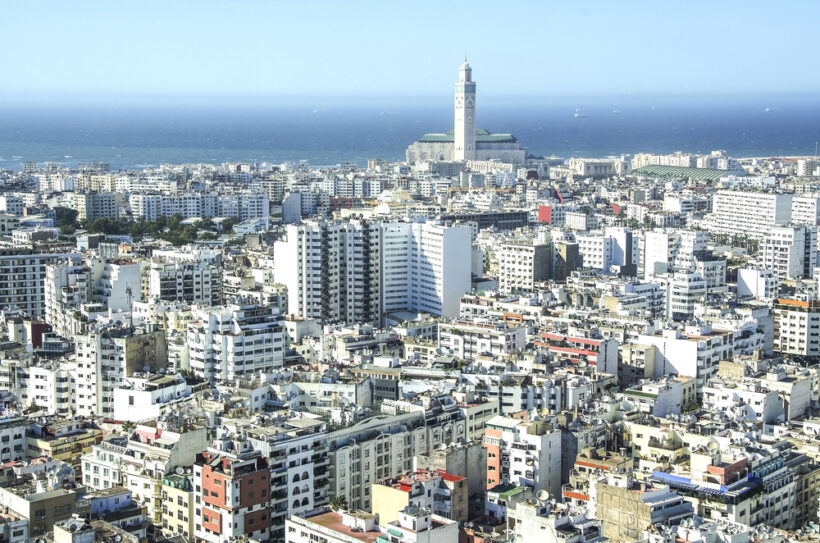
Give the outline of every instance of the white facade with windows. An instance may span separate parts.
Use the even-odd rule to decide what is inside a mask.
[[[795,226],[773,227],[765,237],[758,258],[758,264],[761,268],[773,270],[775,276],[780,280],[812,277],[813,270],[817,265],[817,241],[818,235],[817,226]]]
[[[46,265],[58,262],[67,262],[73,265],[79,264],[82,256],[78,253],[37,254],[28,249],[0,249],[0,307],[11,309],[17,309],[34,316],[44,316],[46,307],[45,299],[46,289]]]
[[[438,342],[440,348],[450,351],[459,358],[465,360],[472,360],[480,355],[489,354],[495,356],[504,356],[519,352],[526,346],[526,327],[509,324],[497,323],[481,323],[465,321],[459,321],[451,323],[439,323]]]
[[[0,459],[3,463],[21,461],[27,459],[26,442],[26,433],[29,423],[26,419],[9,417],[0,420]]]
[[[378,321],[383,313],[404,310],[424,311],[435,315],[458,316],[460,297],[471,289],[471,261],[472,253],[471,232],[468,226],[443,226],[428,221],[385,223],[361,221],[307,221],[301,225],[288,225],[285,240],[275,243],[275,279],[288,287],[288,311],[292,314],[329,321],[368,322]]]
[[[114,389],[122,384],[124,378],[143,371],[156,371],[166,366],[167,362],[165,332],[159,331],[130,330],[115,322],[115,326],[107,328],[101,327],[83,335],[75,336],[77,372],[76,395],[76,416],[100,416],[113,417],[114,409]]]
[[[794,196],[792,200],[792,212],[791,223],[798,225],[804,225],[815,226],[820,225],[820,199],[816,196]]]
[[[529,421],[503,416],[497,416],[487,421],[483,442],[488,454],[487,471],[488,488],[503,483],[512,483],[533,488],[537,491],[546,489],[553,497],[561,494],[561,432],[553,427],[551,423],[543,420]]]
[[[716,193],[713,199],[713,212],[707,216],[706,222],[707,230],[714,234],[740,235],[759,240],[763,239],[772,227],[784,225],[791,221],[792,205],[792,195],[760,192],[730,191],[724,190]]]
[[[197,376],[213,382],[232,382],[241,377],[273,372],[283,367],[286,334],[284,326],[284,318],[269,307],[253,305],[231,305],[223,307],[213,307],[195,313],[196,320],[187,326],[187,332],[190,368]]]
[[[739,297],[751,297],[763,300],[769,300],[775,297],[777,293],[778,284],[778,280],[772,269],[748,268],[743,268],[738,270],[737,287],[737,293]]]
[[[809,301],[778,299],[773,306],[775,322],[774,350],[781,353],[804,356],[820,356],[820,303],[814,300]]]
[[[221,217],[238,219],[243,221],[261,217],[267,218],[269,214],[269,203],[268,194],[264,192],[241,192],[236,194],[200,194],[166,195],[134,193],[129,196],[129,204],[134,218],[153,221],[162,216],[167,217],[178,215],[187,218]]]
[[[536,282],[547,281],[550,277],[550,268],[552,256],[550,244],[540,244],[533,242],[521,242],[517,243],[506,243],[501,246],[498,253],[498,262],[499,272],[498,279],[500,292],[515,292],[522,291],[527,292],[532,291]]]

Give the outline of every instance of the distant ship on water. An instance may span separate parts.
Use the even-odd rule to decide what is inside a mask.
[[[582,109],[576,108],[576,109],[573,115],[574,118],[584,118],[589,116]]]

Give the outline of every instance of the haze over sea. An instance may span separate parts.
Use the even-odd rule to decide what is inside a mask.
[[[69,167],[81,162],[106,161],[113,170],[152,167],[165,163],[280,162],[306,160],[315,166],[327,166],[349,161],[364,165],[369,157],[391,161],[402,160],[406,146],[426,132],[444,132],[453,126],[449,98],[437,98],[433,105],[407,106],[411,99],[393,103],[361,100],[342,103],[307,98],[288,104],[254,102],[223,105],[208,103],[167,105],[111,104],[56,105],[0,104],[0,169],[19,169],[23,161],[54,161]],[[677,151],[701,153],[723,148],[736,157],[813,155],[820,136],[820,96],[685,98],[592,98],[586,97],[534,100],[485,100],[479,96],[476,126],[498,133],[512,132],[533,155],[602,157],[637,152],[667,153]]]

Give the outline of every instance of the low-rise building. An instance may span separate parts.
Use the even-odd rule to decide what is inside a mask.
[[[377,515],[378,523],[385,524],[398,520],[399,512],[410,506],[430,510],[434,514],[458,521],[468,521],[468,489],[466,479],[440,470],[432,471],[422,469],[395,477],[388,478],[373,484],[371,512]]]

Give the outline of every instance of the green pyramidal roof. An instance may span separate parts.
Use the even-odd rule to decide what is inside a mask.
[[[690,177],[697,181],[714,181],[725,175],[738,172],[706,168],[696,168],[660,165],[647,165],[632,171],[632,175],[643,175],[664,178],[678,179]]]
[[[511,134],[493,134],[484,129],[476,129],[476,142],[493,143],[516,143],[519,141]],[[450,130],[445,133],[432,133],[423,135],[418,141],[425,143],[450,143],[454,142],[454,130]]]

